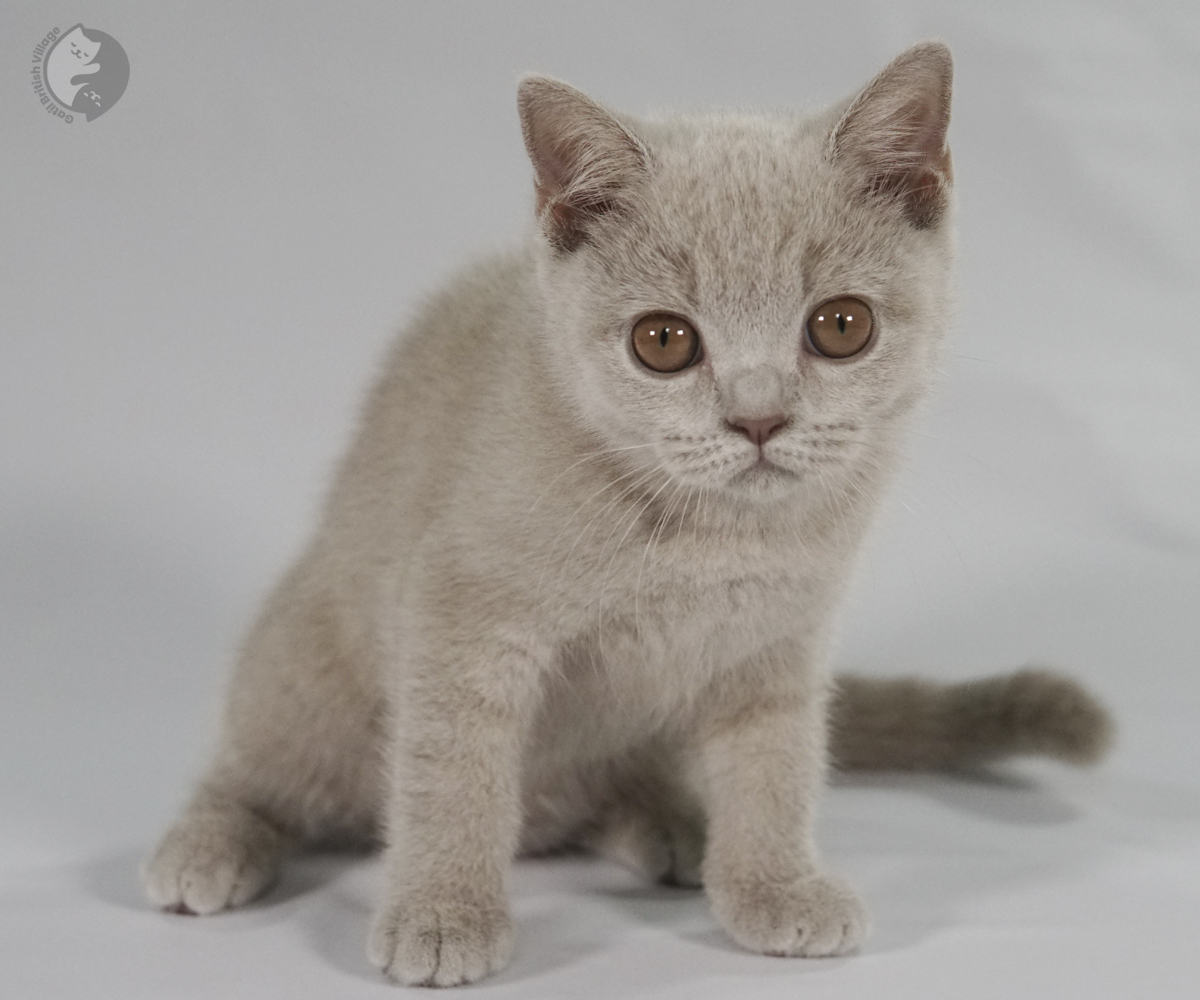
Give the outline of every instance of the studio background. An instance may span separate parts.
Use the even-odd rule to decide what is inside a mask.
[[[366,923],[380,888],[378,861],[317,858],[292,867],[270,898],[240,913],[200,921],[155,914],[143,903],[135,867],[176,810],[212,745],[224,673],[259,600],[303,543],[385,347],[407,316],[467,258],[514,243],[531,223],[533,191],[513,99],[521,71],[549,71],[619,109],[818,106],[852,92],[915,40],[941,36],[955,52],[954,149],[961,254],[959,314],[939,393],[927,408],[844,615],[841,661],[863,671],[961,678],[1043,661],[1073,671],[1112,705],[1122,727],[1118,751],[1092,774],[1024,761],[982,778],[880,776],[840,781],[825,800],[821,837],[828,862],[864,890],[877,930],[860,957],[790,962],[741,953],[722,935],[699,895],[648,887],[600,861],[520,863],[513,881],[520,940],[512,967],[474,989],[495,997],[1191,997],[1200,978],[1200,778],[1197,774],[1200,623],[1200,195],[1200,7],[1193,3],[408,3],[144,3],[8,4],[0,15],[0,966],[6,995],[55,998],[396,996],[365,960]],[[31,51],[48,30],[81,22],[115,36],[131,59],[129,89],[103,117],[66,124],[44,113],[30,85]]]

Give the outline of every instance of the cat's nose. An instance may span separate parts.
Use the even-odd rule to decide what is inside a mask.
[[[721,387],[724,404],[724,413],[730,429],[744,434],[757,446],[761,446],[786,423],[787,397],[786,387],[778,367],[764,363],[732,371],[726,376]]]
[[[731,428],[745,434],[750,441],[760,447],[787,422],[787,418],[781,414],[760,418],[745,418],[737,417],[731,418],[728,422]]]

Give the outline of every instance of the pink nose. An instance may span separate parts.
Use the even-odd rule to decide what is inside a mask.
[[[782,415],[774,415],[769,417],[754,419],[735,417],[728,422],[731,427],[745,434],[755,445],[760,447],[777,431],[786,423],[786,417]]]

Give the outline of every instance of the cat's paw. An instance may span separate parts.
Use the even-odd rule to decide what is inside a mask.
[[[218,812],[187,815],[165,837],[157,850],[142,866],[142,877],[148,898],[155,906],[177,913],[206,915],[246,903],[264,891],[277,875],[282,847],[281,836],[256,818]]]
[[[370,960],[390,978],[404,985],[446,987],[466,984],[498,971],[508,964],[513,951],[514,935],[512,920],[503,903],[481,904],[477,902],[439,899],[425,902],[403,899],[387,906],[377,915],[371,934],[368,950]]]
[[[857,948],[866,937],[869,925],[866,911],[854,892],[840,880],[826,875],[817,875],[788,884],[770,884],[742,881],[714,885],[709,880],[709,896],[717,917],[735,940],[749,950],[772,955],[815,957],[845,954]]]

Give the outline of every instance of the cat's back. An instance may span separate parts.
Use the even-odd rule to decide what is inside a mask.
[[[363,564],[404,556],[453,494],[461,475],[474,465],[482,436],[519,389],[524,341],[535,305],[533,261],[524,249],[495,253],[464,268],[432,297],[400,333],[366,402],[355,442],[343,462],[329,501],[322,535],[341,563]]]

